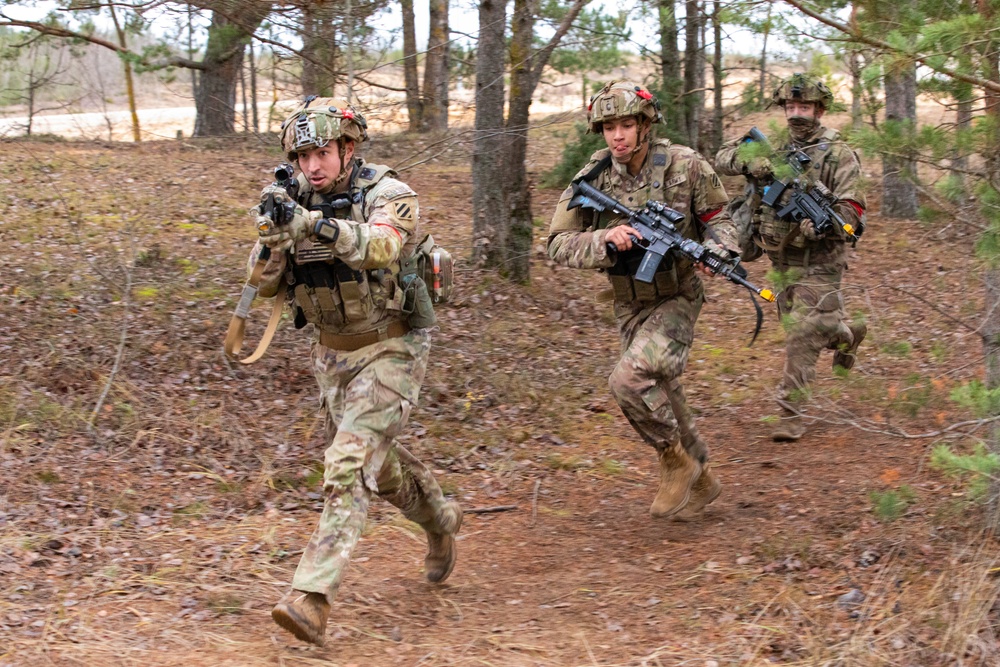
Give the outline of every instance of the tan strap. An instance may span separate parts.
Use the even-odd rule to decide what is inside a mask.
[[[253,353],[244,359],[236,358],[242,347],[245,334],[246,322],[253,301],[257,295],[258,289],[267,261],[259,257],[244,288],[228,328],[224,342],[224,350],[227,357],[238,361],[242,364],[250,364],[259,360],[267,350],[275,333],[283,311],[286,284],[283,277],[280,281],[272,310],[265,332]]]
[[[397,320],[382,328],[358,334],[342,335],[333,334],[319,329],[318,338],[320,344],[330,349],[340,351],[355,351],[384,340],[401,337],[410,331],[409,325],[405,321]]]

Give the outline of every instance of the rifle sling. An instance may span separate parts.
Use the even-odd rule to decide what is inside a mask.
[[[267,261],[269,249],[265,246],[260,255],[243,290],[240,302],[231,319],[224,342],[224,350],[227,357],[238,361],[242,364],[251,364],[260,359],[269,347],[281,318],[284,304],[284,296],[287,286],[283,276],[280,281],[271,314],[265,331],[254,352],[243,360],[237,357],[242,347],[245,334],[246,321],[250,306],[257,292]]]

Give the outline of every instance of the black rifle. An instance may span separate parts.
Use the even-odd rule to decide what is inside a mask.
[[[863,225],[856,230],[834,210],[833,205],[838,201],[835,195],[824,185],[818,181],[803,186],[800,178],[806,171],[812,160],[808,155],[798,149],[788,154],[787,163],[795,173],[795,177],[783,180],[776,178],[764,188],[761,203],[773,209],[779,219],[793,221],[798,223],[807,218],[813,221],[815,230],[818,236],[824,236],[833,231],[835,224],[845,232],[848,241],[855,245],[863,232]],[[748,133],[748,140],[763,145],[773,154],[773,148],[765,135],[758,128],[754,127]],[[781,204],[783,198],[788,200]]]
[[[638,281],[651,283],[660,264],[668,254],[676,254],[707,267],[715,274],[721,275],[730,281],[747,289],[772,303],[776,298],[771,290],[759,288],[746,280],[746,271],[737,260],[728,259],[711,252],[699,243],[682,235],[676,228],[676,224],[684,220],[685,215],[656,201],[648,201],[644,208],[638,211],[633,210],[589,184],[584,179],[572,183],[574,195],[567,208],[572,209],[580,206],[601,212],[608,211],[628,219],[628,224],[644,237],[636,242],[646,250],[634,277]],[[608,252],[617,252],[614,244],[609,243]]]
[[[262,215],[267,216],[275,226],[281,226],[287,223],[294,216],[299,185],[297,180],[294,176],[294,165],[287,163],[281,163],[274,169],[275,185],[283,188],[288,196],[280,202],[277,201],[274,193],[269,193],[260,207]],[[265,228],[260,231],[267,231]]]

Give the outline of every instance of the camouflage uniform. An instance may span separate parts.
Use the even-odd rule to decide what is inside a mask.
[[[573,188],[567,188],[560,199],[549,230],[548,254],[556,262],[573,268],[606,270],[614,293],[614,312],[621,338],[621,356],[609,378],[610,389],[621,409],[638,434],[663,457],[679,442],[688,456],[702,466],[708,462],[708,449],[694,426],[679,379],[687,363],[696,320],[704,302],[704,289],[694,266],[684,258],[668,257],[650,285],[631,278],[644,251],[638,247],[626,252],[609,253],[605,243],[608,229],[628,221],[578,208],[568,210]],[[610,160],[610,149],[598,150],[576,178],[589,174],[592,185],[632,208],[640,208],[649,200],[659,201],[687,216],[677,227],[683,235],[701,241],[713,235],[726,250],[738,248],[738,237],[725,208],[728,198],[719,179],[707,161],[694,150],[662,140],[650,140],[648,153],[638,175],[630,176],[625,165]],[[607,166],[593,174],[602,163]],[[706,226],[713,231],[705,235]]]
[[[823,349],[839,350],[834,359],[835,365],[852,366],[856,347],[866,331],[863,324],[852,324],[847,321],[841,290],[842,276],[847,267],[845,233],[839,228],[828,237],[810,240],[801,233],[799,223],[778,220],[771,208],[760,204],[760,194],[771,179],[758,179],[747,173],[747,164],[737,153],[745,137],[724,144],[716,156],[715,166],[720,174],[747,176],[746,192],[731,204],[732,216],[740,232],[744,260],[766,254],[776,269],[787,273],[790,283],[778,297],[778,305],[786,330],[786,357],[782,379],[777,389],[778,402],[787,420],[795,420],[790,435],[804,431],[798,418],[815,374],[816,360]],[[862,224],[867,200],[860,188],[860,162],[855,152],[841,140],[839,133],[818,124],[811,133],[793,140],[779,149],[779,156],[800,150],[812,159],[804,178],[822,183],[837,197],[836,210],[844,220],[855,228]],[[798,437],[778,437],[789,433],[787,424],[776,431],[776,439],[794,440]],[[787,81],[775,93],[776,101],[782,100]]]
[[[369,164],[358,158],[347,164],[348,184],[334,212],[339,233],[334,243],[324,243],[314,238],[297,239],[292,250],[271,250],[259,293],[264,296],[276,294],[285,283],[297,326],[315,325],[311,359],[325,415],[327,448],[324,455],[324,510],[294,575],[294,590],[322,594],[331,604],[342,580],[351,554],[361,534],[371,496],[374,492],[400,509],[407,518],[421,525],[431,538],[455,533],[462,519],[456,503],[446,501],[430,470],[394,440],[407,422],[425,374],[432,337],[427,329],[408,327],[403,309],[404,294],[397,280],[401,259],[410,255],[421,237],[416,194],[387,168]],[[304,207],[315,208],[332,201],[336,195],[316,193],[300,173],[297,202]]]

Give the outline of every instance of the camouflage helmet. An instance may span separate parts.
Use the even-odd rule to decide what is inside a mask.
[[[604,121],[633,116],[648,118],[653,123],[663,123],[659,101],[647,89],[628,81],[610,81],[600,91],[591,97],[588,107],[588,131],[597,134],[601,133],[602,124]]]
[[[321,147],[342,137],[360,144],[368,139],[367,124],[363,116],[349,104],[340,100],[311,96],[306,98],[305,102],[284,120],[281,126],[281,139],[283,148],[291,160],[297,159],[297,151],[308,148]]]
[[[834,96],[828,86],[816,77],[801,73],[796,73],[782,81],[775,90],[772,97],[772,103],[784,107],[786,100],[793,100],[807,102],[816,102],[824,109],[829,109],[834,101]]]

